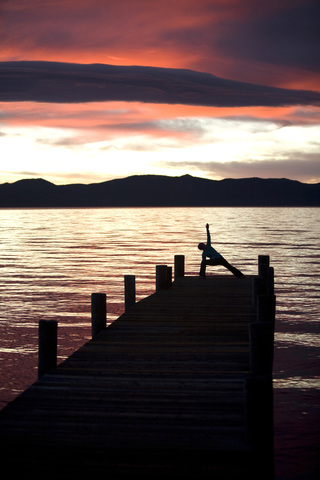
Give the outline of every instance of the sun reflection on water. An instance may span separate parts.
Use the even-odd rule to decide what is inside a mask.
[[[0,266],[1,272],[0,287],[1,301],[0,308],[1,354],[0,375],[7,380],[11,375],[21,382],[21,388],[25,388],[24,378],[28,376],[24,368],[36,369],[37,327],[40,319],[57,319],[59,324],[59,360],[66,357],[90,338],[90,293],[101,292],[107,293],[107,321],[112,322],[124,311],[124,275],[131,274],[136,276],[137,301],[155,291],[155,268],[158,263],[173,266],[175,253],[186,255],[186,275],[198,275],[200,256],[196,244],[206,240],[205,224],[209,222],[215,249],[247,275],[257,275],[257,257],[264,254],[269,255],[275,271],[277,303],[276,348],[287,349],[293,346],[319,348],[319,295],[320,277],[318,273],[320,228],[319,209],[248,208],[102,208],[98,209],[38,209],[0,210]],[[26,357],[30,351],[30,363],[14,372],[8,368],[13,351]],[[217,267],[209,273],[225,273],[224,267]],[[276,384],[282,384],[278,377]]]
[[[285,389],[294,388],[303,390],[308,389],[313,389],[320,390],[320,376],[310,378],[306,378],[298,376],[292,377],[277,379],[277,378],[273,380],[273,384],[274,388],[279,389]]]
[[[275,332],[275,340],[278,346],[282,348],[289,348],[294,345],[310,347],[320,347],[320,333],[283,333]]]

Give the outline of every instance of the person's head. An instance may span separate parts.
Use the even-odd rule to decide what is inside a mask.
[[[202,243],[199,243],[198,246],[199,251],[200,250],[204,250],[206,248],[206,244]]]

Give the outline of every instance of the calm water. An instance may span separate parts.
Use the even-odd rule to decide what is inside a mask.
[[[40,319],[56,319],[59,323],[59,361],[67,357],[90,338],[90,295],[94,292],[106,292],[108,299],[108,322],[112,321],[123,312],[124,274],[136,274],[137,300],[151,293],[155,290],[155,265],[160,264],[173,265],[174,254],[184,254],[186,258],[186,274],[198,274],[200,255],[197,244],[205,239],[205,223],[210,223],[213,242],[217,250],[246,274],[256,274],[258,254],[270,254],[271,264],[275,270],[277,309],[274,377],[276,471],[278,479],[315,479],[318,467],[320,392],[319,352],[320,340],[319,316],[320,306],[319,292],[320,276],[319,269],[320,209],[296,208],[144,208],[140,209],[36,209],[0,210],[0,266],[1,270],[0,287],[1,298],[0,307],[0,409],[37,378],[38,323]],[[209,268],[208,273],[228,273],[221,267]]]

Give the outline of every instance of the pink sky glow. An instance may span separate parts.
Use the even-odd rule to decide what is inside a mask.
[[[267,2],[252,0],[134,0],[51,0],[17,0],[13,2],[7,0],[0,4],[0,88],[4,92],[0,99],[0,146],[6,161],[0,166],[0,183],[16,181],[22,178],[41,177],[56,183],[94,182],[137,174],[192,175],[218,179],[228,177],[285,177],[311,183],[320,182],[320,64],[318,55],[320,39],[317,23],[320,7],[317,0],[271,0]],[[111,86],[112,77],[99,77],[100,73],[85,72],[85,80],[77,81],[78,72],[74,64],[86,65],[95,64],[133,67],[117,76],[117,83]],[[58,83],[54,68],[44,74],[34,62],[56,62],[57,69],[61,63],[71,64],[66,83]],[[210,101],[201,92],[203,88],[196,72],[211,74]],[[281,93],[273,92],[268,87],[294,90],[294,100],[281,101]],[[29,62],[33,77],[28,78],[18,64],[4,62]],[[171,73],[181,75],[176,79],[175,94],[169,95]],[[74,86],[83,88],[75,100],[70,97]],[[87,88],[97,92],[93,99],[86,97]],[[137,70],[137,66],[162,68],[164,78],[161,69]],[[185,69],[196,73],[191,83]],[[109,93],[112,87],[110,96],[99,98],[99,91]],[[234,82],[230,91],[228,79]],[[33,88],[40,96],[30,94]],[[216,76],[222,80],[215,86]],[[30,85],[37,78],[37,87]],[[240,103],[243,87],[246,92]]]

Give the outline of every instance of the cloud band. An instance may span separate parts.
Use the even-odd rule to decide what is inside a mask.
[[[261,106],[311,105],[320,105],[320,92],[284,89],[241,82],[225,79],[206,73],[198,72],[191,70],[136,66],[117,66],[98,64],[84,64],[32,61],[21,61],[17,62],[0,62],[0,100],[9,102],[32,101],[50,103],[75,103],[107,101],[138,101],[146,103],[179,104],[205,106],[228,107]]]

